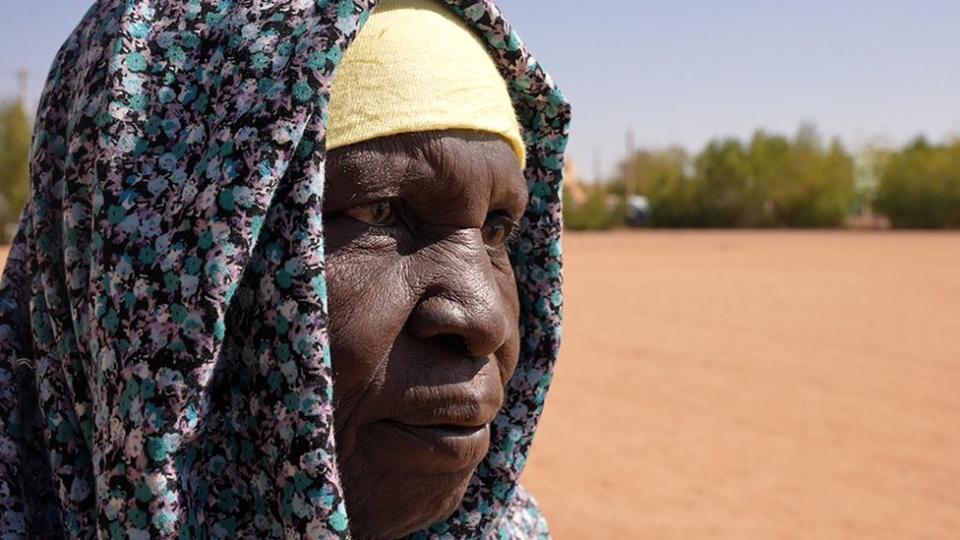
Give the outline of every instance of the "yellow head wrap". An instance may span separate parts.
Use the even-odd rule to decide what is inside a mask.
[[[525,149],[514,110],[506,86],[486,48],[477,36],[447,8],[436,0],[383,0],[373,11],[367,22],[345,54],[332,82],[327,133],[327,148],[332,149],[379,137],[426,130],[471,129],[500,135],[512,146],[522,167],[525,163]]]

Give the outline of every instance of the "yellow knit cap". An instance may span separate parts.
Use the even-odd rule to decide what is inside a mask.
[[[373,11],[367,22],[345,54],[332,82],[327,133],[327,148],[332,149],[379,137],[426,130],[471,129],[500,135],[512,145],[522,167],[525,163],[525,148],[505,82],[481,40],[446,7],[436,0],[382,0]]]

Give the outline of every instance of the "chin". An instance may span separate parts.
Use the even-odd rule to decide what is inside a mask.
[[[407,478],[402,484],[405,488],[399,492],[394,492],[386,485],[373,486],[368,498],[355,508],[349,508],[351,494],[347,492],[348,512],[351,518],[351,528],[355,538],[359,540],[375,540],[398,539],[442,521],[451,516],[457,509],[467,489],[473,470],[435,476]]]
[[[353,439],[353,444],[342,444],[341,469],[348,511],[354,536],[359,539],[391,539],[400,538],[444,520],[454,513],[463,498],[473,473],[488,451],[490,442],[489,425],[466,429],[433,426],[419,427],[391,421],[380,421],[366,425],[355,437],[341,437],[341,443]]]

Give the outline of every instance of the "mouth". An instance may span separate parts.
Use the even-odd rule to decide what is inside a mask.
[[[487,454],[491,441],[491,424],[496,417],[502,402],[502,387],[490,383],[493,377],[479,377],[467,384],[413,386],[396,399],[392,400],[386,410],[387,414],[366,426],[368,440],[367,451],[375,453],[377,461],[408,471],[429,476],[455,474],[459,476],[474,469]]]
[[[380,441],[384,446],[381,450],[391,453],[406,464],[432,473],[445,474],[472,469],[481,461],[488,451],[490,442],[489,424],[473,425],[463,425],[444,423],[425,425],[417,425],[395,420],[383,420],[373,425],[380,433]]]
[[[406,431],[415,436],[420,437],[432,442],[437,439],[465,437],[471,437],[480,432],[486,432],[487,424],[473,426],[469,426],[452,424],[418,425],[392,420],[386,420],[385,422],[392,425],[398,429]]]

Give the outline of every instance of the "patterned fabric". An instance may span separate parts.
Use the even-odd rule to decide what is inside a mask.
[[[332,73],[375,2],[371,0],[102,0],[95,3],[57,55],[40,103],[31,160],[31,192],[0,285],[0,538],[347,538],[349,525],[335,459],[321,213],[324,173],[324,121]],[[507,81],[524,131],[530,199],[512,255],[522,304],[520,362],[492,431],[491,451],[478,469],[459,510],[450,519],[414,535],[418,538],[545,537],[548,531],[535,503],[518,483],[549,384],[559,344],[561,296],[560,182],[570,111],[563,97],[489,0],[443,0],[484,38]]]

